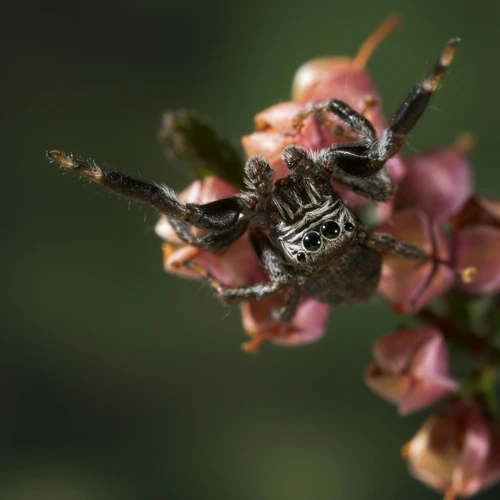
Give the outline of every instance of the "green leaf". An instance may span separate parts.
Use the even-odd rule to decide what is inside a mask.
[[[460,392],[465,395],[469,395],[474,396],[481,400],[491,416],[498,416],[499,409],[500,409],[498,397],[497,382],[497,372],[495,367],[489,367],[484,369],[483,369],[472,377],[462,382]]]
[[[194,111],[181,109],[174,111],[168,111],[164,113],[161,126],[158,132],[158,139],[166,157],[169,161],[179,163],[195,173],[198,178],[204,178],[210,175],[215,175],[231,183],[235,186],[241,188],[243,187],[243,167],[244,161],[228,141],[218,136],[213,126],[209,120],[199,115]]]

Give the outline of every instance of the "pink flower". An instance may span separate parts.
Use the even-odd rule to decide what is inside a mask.
[[[396,332],[377,341],[374,346],[373,351],[375,360],[373,364],[368,367],[365,373],[365,381],[369,387],[383,397],[397,405],[399,413],[405,415],[426,407],[447,395],[457,390],[458,386],[457,382],[448,376],[448,357],[445,342],[440,332],[433,329],[404,329]]]
[[[460,287],[470,294],[478,295],[500,291],[500,229],[489,226],[480,225],[460,229],[455,235],[454,243],[455,249],[455,267],[461,272],[467,269],[474,269],[471,278],[460,282]]]
[[[474,400],[456,400],[447,407],[430,418],[415,436],[403,449],[403,455],[408,461],[410,472],[417,478],[433,488],[447,493],[447,498],[464,497],[471,496],[500,480],[500,429],[486,418],[480,406]]]
[[[422,211],[416,208],[409,208],[393,214],[390,221],[385,223],[377,228],[377,232],[386,233],[405,242],[422,248],[429,256],[429,260],[423,262],[407,260],[398,256],[390,254],[384,255],[381,279],[379,285],[379,292],[390,301],[397,312],[408,314],[414,313],[447,291],[453,284],[455,277],[455,272],[447,263],[450,259],[449,243],[442,229],[436,224]]]
[[[500,202],[476,196],[470,198],[461,211],[453,220],[454,230],[454,264],[458,272],[463,272],[464,268],[473,270],[470,279],[460,282],[459,286],[465,291],[471,294],[476,295],[500,291]]]
[[[297,312],[290,323],[281,323],[271,318],[271,311],[280,307],[283,303],[283,297],[274,297],[257,302],[246,302],[242,304],[242,310],[243,324],[246,331],[253,339],[242,346],[247,352],[256,353],[262,341],[270,340],[277,344],[285,346],[297,346],[314,342],[323,337],[329,313],[329,306],[310,298],[303,299],[299,305]]]
[[[436,149],[415,155],[407,160],[408,173],[398,188],[395,199],[396,208],[409,207],[417,207],[424,211],[432,220],[443,220],[457,213],[462,207],[472,192],[472,175],[471,168],[462,148],[458,146],[463,142],[459,142],[455,146]]]

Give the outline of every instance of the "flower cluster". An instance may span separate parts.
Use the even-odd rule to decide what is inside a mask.
[[[365,372],[366,384],[381,396],[396,404],[401,415],[411,413],[444,398],[448,398],[441,410],[429,419],[403,450],[412,474],[430,486],[445,492],[448,499],[470,495],[500,480],[500,429],[495,412],[495,376],[500,360],[493,338],[498,327],[500,280],[500,202],[473,195],[472,170],[466,155],[473,144],[470,136],[464,134],[452,144],[419,153],[405,160],[396,155],[386,165],[397,191],[391,201],[371,207],[368,200],[339,186],[335,186],[348,206],[359,215],[372,208],[372,218],[379,225],[377,230],[419,247],[430,257],[424,262],[406,261],[396,256],[385,255],[378,292],[390,302],[394,311],[424,322],[425,326],[402,329],[375,342],[374,361]],[[336,57],[313,60],[299,68],[293,81],[292,100],[272,106],[255,115],[255,132],[241,139],[246,154],[264,156],[279,179],[288,173],[280,155],[287,145],[296,144],[314,152],[352,139],[331,114],[316,116],[307,110],[335,96],[366,116],[379,134],[386,125],[380,98],[364,66],[374,48],[398,23],[392,17],[367,40],[355,58]],[[169,272],[191,278],[200,277],[184,266],[184,262],[192,262],[210,271],[213,276],[230,285],[250,285],[267,280],[246,234],[225,251],[212,253],[187,245],[178,239],[167,218],[163,215],[155,229],[164,240],[164,267]],[[263,341],[270,340],[281,345],[299,345],[318,340],[325,332],[329,306],[309,298],[303,298],[291,323],[283,323],[273,319],[269,313],[282,305],[286,297],[278,295],[266,300],[242,303],[243,326],[252,339],[244,347],[254,353]],[[184,202],[207,202],[234,195],[238,189],[219,177],[210,176],[196,181],[179,195]],[[482,364],[474,376],[459,382],[448,373],[448,346],[452,341],[476,356]],[[473,329],[465,316],[471,302],[484,298],[486,304]]]

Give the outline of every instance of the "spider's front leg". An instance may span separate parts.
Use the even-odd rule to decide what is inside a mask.
[[[167,216],[181,239],[189,244],[208,250],[213,251],[226,247],[240,237],[247,227],[248,221],[241,215],[246,205],[241,197],[237,196],[214,201],[206,204],[182,203],[170,188],[150,182],[134,178],[116,171],[105,172],[92,162],[84,161],[58,151],[51,151],[46,153],[49,161],[56,163],[110,189],[114,192],[129,199],[151,205],[161,213]],[[198,237],[193,233],[191,226],[206,230],[206,234]]]
[[[389,234],[373,232],[375,233],[362,232],[359,236],[360,243],[365,246],[381,252],[387,252],[405,259],[424,262],[432,257],[420,248],[414,245],[395,238]]]
[[[353,128],[348,125],[346,130],[341,123],[345,124],[344,120],[331,108],[337,103],[346,104],[342,101],[334,99],[322,102],[307,107],[295,116],[293,122],[294,128],[299,132],[304,127],[306,119],[313,115],[315,120],[332,134],[337,136],[341,136],[347,139],[355,139],[359,138],[359,131]],[[364,104],[363,108],[358,114],[364,117],[367,111],[375,107],[379,104],[377,100],[373,96],[369,95],[364,98]],[[335,122],[326,115],[331,111],[337,119]]]
[[[365,117],[341,101],[331,100],[329,106],[331,111],[346,124],[349,129],[356,133],[360,140],[346,144],[333,146],[323,152],[325,169],[332,173],[337,168],[352,176],[363,177],[370,177],[377,173],[391,157],[397,154],[405,142],[409,133],[414,127],[427,107],[432,95],[437,89],[443,75],[452,62],[460,39],[452,39],[446,45],[432,73],[422,82],[413,87],[406,98],[393,115],[390,125],[383,133],[382,137],[378,140],[370,123]]]
[[[226,302],[241,302],[249,300],[262,300],[287,289],[287,294],[284,306],[280,309],[272,313],[273,318],[285,322],[290,321],[295,314],[300,296],[300,281],[291,276],[279,253],[266,234],[259,230],[255,229],[250,234],[250,240],[262,265],[268,274],[270,281],[242,287],[233,287],[223,283],[204,268],[190,261],[183,263],[188,268],[194,271],[212,287],[220,299]]]

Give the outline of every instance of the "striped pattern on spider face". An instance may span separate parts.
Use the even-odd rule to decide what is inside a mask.
[[[288,260],[295,265],[307,267],[314,263],[316,271],[318,265],[331,263],[332,257],[347,250],[356,240],[356,218],[352,212],[346,208],[337,192],[329,185],[315,185],[310,179],[289,176],[276,182],[273,204],[279,217],[273,237]]]

